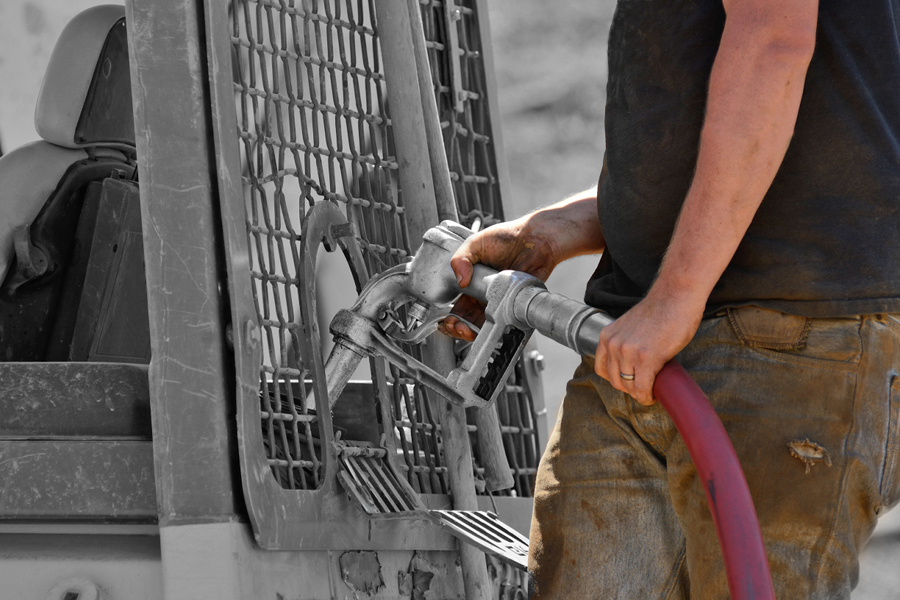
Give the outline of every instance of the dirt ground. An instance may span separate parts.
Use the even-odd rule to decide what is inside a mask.
[[[506,199],[507,217],[515,217],[596,183],[605,146],[603,124],[607,72],[606,47],[609,26],[615,4],[613,0],[568,0],[559,4],[536,0],[490,0],[489,5],[503,137],[511,179],[511,193]],[[852,600],[898,600],[900,594],[900,509],[883,518],[861,559],[859,585]],[[538,341],[547,362],[543,380],[551,425],[568,379],[578,361],[573,353],[544,338]],[[579,299],[597,260],[581,258],[559,266],[548,282],[549,289]]]

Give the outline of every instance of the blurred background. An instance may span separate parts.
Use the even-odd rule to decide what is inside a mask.
[[[507,217],[513,218],[596,184],[605,146],[603,124],[607,70],[606,49],[608,30],[615,4],[614,0],[568,0],[557,4],[539,0],[489,0],[489,8],[503,139],[512,186],[505,203]],[[6,151],[37,138],[33,125],[34,106],[43,72],[56,39],[65,24],[82,9],[101,3],[96,0],[1,0],[0,5],[0,145]],[[863,556],[860,583],[853,600],[900,600],[900,509],[884,517]],[[549,419],[552,425],[567,382],[579,359],[570,351],[543,338],[538,344],[545,357],[544,383]],[[548,281],[549,289],[581,300],[586,281],[596,265],[596,258],[584,257],[560,265]]]
[[[489,7],[502,133],[511,182],[511,192],[504,200],[507,218],[514,218],[595,185],[601,169],[605,145],[603,121],[606,96],[607,63],[606,50],[608,31],[615,4],[613,0],[573,0],[553,5],[537,0],[490,0]],[[581,360],[571,351],[545,338],[537,341],[545,357],[544,384],[549,419],[552,426],[568,380]],[[548,289],[579,300],[583,298],[586,283],[597,264],[597,257],[580,257],[558,266],[548,281]]]

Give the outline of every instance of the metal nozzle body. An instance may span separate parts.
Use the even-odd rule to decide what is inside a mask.
[[[482,264],[475,265],[471,285],[461,290],[450,265],[451,257],[471,232],[458,224],[446,221],[426,232],[422,245],[410,263],[395,267],[372,279],[351,309],[339,312],[330,327],[337,343],[326,364],[329,398],[333,405],[359,360],[366,354],[382,356],[452,401],[465,406],[484,406],[491,403],[502,389],[532,331],[536,330],[584,355],[594,354],[600,330],[612,321],[608,316],[580,302],[547,291],[543,283],[532,275],[510,270],[498,272]],[[461,293],[486,303],[485,322],[462,364],[445,377],[405,353],[398,344],[423,341]],[[395,307],[411,303],[416,322],[402,332],[393,327],[388,317]]]

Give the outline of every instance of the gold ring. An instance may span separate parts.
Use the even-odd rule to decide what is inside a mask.
[[[629,374],[621,373],[620,371],[620,378],[623,380],[628,381],[632,381],[636,378],[634,374]]]

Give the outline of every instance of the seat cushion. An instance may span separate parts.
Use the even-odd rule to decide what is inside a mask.
[[[17,227],[31,223],[54,191],[63,175],[76,162],[88,158],[85,150],[63,148],[43,141],[39,141],[21,147],[8,154],[0,157],[0,281],[4,280],[14,256],[13,233]]]

